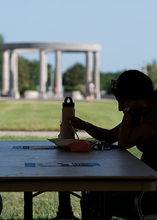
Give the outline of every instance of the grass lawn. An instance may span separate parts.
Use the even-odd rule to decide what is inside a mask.
[[[31,131],[59,131],[59,124],[62,113],[62,101],[29,101],[17,100],[19,101],[11,100],[0,100],[0,115],[1,121],[0,126],[0,130],[13,130],[18,131],[22,130]],[[122,114],[117,111],[117,102],[112,100],[107,101],[95,101],[94,102],[78,101],[75,102],[75,115],[96,125],[101,126],[106,128],[110,128],[116,125],[120,122],[122,118]],[[38,196],[33,199],[33,215],[34,219],[51,219],[55,217],[58,205],[58,192],[47,192]],[[2,195],[4,208],[0,219],[11,220],[19,220],[23,219],[23,193],[19,192],[20,193],[14,192],[10,193],[2,192],[1,195]],[[71,196],[73,211],[76,217],[81,218],[80,207],[80,202],[78,198]],[[5,136],[0,138],[0,140],[45,140],[48,138],[42,137],[16,137],[11,136],[9,137]],[[129,151],[138,157],[140,157],[140,152],[135,148],[133,148]],[[113,218],[115,220],[119,218]]]
[[[6,130],[41,131],[59,131],[59,124],[62,113],[62,101],[27,101],[17,100],[19,101],[11,100],[0,101],[0,115],[1,121],[0,126],[0,130]],[[119,123],[122,117],[121,113],[117,111],[117,101],[96,101],[92,102],[80,101],[75,101],[75,114],[76,116],[95,124],[99,126],[103,126],[106,128],[110,128]]]

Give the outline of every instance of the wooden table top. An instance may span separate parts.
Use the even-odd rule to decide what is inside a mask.
[[[116,149],[103,151],[96,150],[92,150],[89,152],[73,152],[63,149],[44,149],[47,147],[54,147],[53,143],[46,141],[0,141],[0,153],[1,157],[0,164],[0,185],[1,191],[37,191],[35,190],[44,191],[61,191],[59,190],[68,191],[88,191],[131,190],[136,190],[151,191],[156,190],[157,172],[129,153],[128,151]],[[32,146],[33,147],[27,150],[27,146]]]

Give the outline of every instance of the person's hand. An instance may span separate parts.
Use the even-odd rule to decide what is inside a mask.
[[[81,118],[75,117],[70,117],[68,118],[69,124],[70,124],[75,128],[77,129],[84,130],[87,125],[87,122],[80,119]]]
[[[149,104],[147,100],[143,99],[139,99],[135,100],[132,100],[128,103],[127,107],[133,108],[134,109],[140,112],[145,112],[146,111]]]

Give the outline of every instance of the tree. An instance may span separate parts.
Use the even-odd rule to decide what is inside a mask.
[[[29,87],[29,68],[26,62],[24,61],[26,60],[21,57],[18,57],[18,79],[19,89],[20,93],[21,93]]]
[[[85,68],[82,64],[76,63],[76,64],[67,70],[63,75],[63,85],[65,86],[69,86],[74,87],[78,85],[79,84],[85,84]]]
[[[147,73],[150,78],[152,81],[154,85],[154,88],[157,89],[157,64],[155,60],[151,63],[153,64],[148,64],[146,67]]]
[[[119,76],[123,71],[118,71],[114,73],[113,72],[101,73],[100,74],[100,90],[106,90],[108,94],[111,94],[111,79],[117,79]]]
[[[76,64],[69,68],[63,75],[63,83],[65,90],[75,90],[76,87],[76,85],[78,90],[78,84],[83,85],[81,84],[85,85],[85,68],[82,64],[76,63]],[[123,71],[118,71],[114,73],[112,72],[102,73],[101,71],[100,76],[100,90],[106,90],[109,95],[111,92],[111,79],[117,79],[119,76]],[[81,88],[82,89],[81,85],[79,88]]]
[[[35,86],[37,86],[39,83],[39,61],[35,60],[31,61],[27,59],[25,59],[25,61],[29,69],[29,85],[30,87]]]
[[[19,73],[19,85],[20,85],[19,89],[21,93],[26,90],[36,90],[37,86],[38,84],[39,86],[39,61],[35,60],[31,61],[27,59],[20,57],[19,58],[19,65],[18,69]],[[48,75],[47,86],[50,85],[50,76],[52,69],[52,67],[49,63],[48,66]]]

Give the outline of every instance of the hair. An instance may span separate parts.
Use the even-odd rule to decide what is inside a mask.
[[[149,101],[156,101],[157,99],[156,91],[154,91],[153,84],[150,78],[146,75],[140,71],[136,70],[129,70],[124,72],[119,76],[119,77],[116,82],[116,86],[114,86],[111,88],[113,93],[116,97],[133,99],[134,100],[138,99],[143,98]]]

